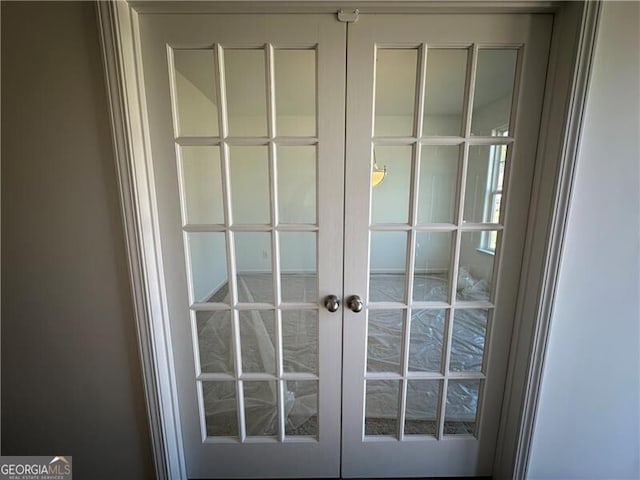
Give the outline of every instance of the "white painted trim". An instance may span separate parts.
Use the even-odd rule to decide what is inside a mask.
[[[186,478],[178,411],[172,376],[173,369],[169,343],[170,337],[166,329],[166,306],[163,296],[164,284],[154,209],[152,174],[147,159],[141,102],[142,87],[138,77],[134,32],[135,14],[126,2],[111,1],[96,3],[112,129],[118,184],[123,217],[139,349],[155,467],[156,479]]]
[[[339,8],[357,8],[363,13],[539,12],[554,12],[556,16],[549,83],[553,87],[545,96],[543,130],[540,138],[528,241],[521,280],[518,318],[522,318],[514,330],[509,372],[493,478],[525,478],[558,272],[562,249],[590,68],[600,7],[598,2],[395,2],[374,0],[369,2],[352,2],[347,5],[330,2],[274,2],[262,1],[190,2],[97,2],[97,9],[115,149],[116,164],[134,304],[140,356],[157,479],[187,478],[183,452],[168,328],[151,164],[148,160],[148,145],[144,129],[144,91],[138,69],[136,26],[137,12],[174,13],[179,11],[229,13],[337,12]],[[564,65],[575,65],[569,73]]]
[[[600,1],[586,2],[567,2],[556,14],[540,138],[538,144],[536,171],[518,301],[517,324],[512,337],[512,345],[493,478],[526,479],[546,352],[549,328],[553,312],[560,262],[562,256],[582,124],[600,9]]]
[[[527,472],[541,385],[550,324],[552,318],[561,260],[563,253],[570,204],[572,196],[576,166],[590,79],[591,67],[597,35],[601,6],[599,1],[584,2],[577,55],[567,114],[567,122],[565,126],[562,156],[558,170],[558,180],[549,237],[547,261],[544,271],[543,286],[538,307],[538,317],[536,321],[536,331],[532,340],[533,347],[528,374],[527,390],[523,405],[523,417],[520,437],[518,443],[520,448],[516,460],[515,473],[525,479]]]
[[[359,14],[411,13],[535,13],[554,12],[561,2],[555,1],[462,1],[454,0],[446,1],[402,1],[384,0],[350,1],[345,2],[333,1],[298,0],[293,2],[264,0],[185,1],[175,1],[151,2],[147,0],[137,1],[128,1],[134,9],[140,13],[170,14],[175,13],[249,13],[257,14],[262,13],[336,13],[336,19],[339,10],[352,11],[358,9]]]
[[[407,265],[406,269],[392,268],[383,268],[377,269],[371,274],[392,275],[401,275],[405,276],[410,279],[415,275],[408,274],[410,265]],[[412,267],[412,273],[422,275],[433,275],[444,274],[450,271],[448,267],[434,268],[418,268]],[[413,296],[408,295],[409,299]]]

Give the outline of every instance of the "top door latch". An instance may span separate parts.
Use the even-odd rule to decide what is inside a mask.
[[[356,9],[352,11],[349,11],[339,10],[337,15],[340,22],[349,23],[354,23],[358,21],[359,17],[359,11],[360,10]]]

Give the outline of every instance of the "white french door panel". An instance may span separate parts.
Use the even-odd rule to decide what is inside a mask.
[[[553,17],[546,14],[366,15],[347,26],[331,14],[143,14],[138,17],[140,54],[168,315],[167,348],[173,352],[175,387],[188,478],[374,477],[491,475],[519,280]],[[323,305],[328,294],[346,299],[332,314]]]
[[[348,38],[345,239],[345,297],[360,295],[365,307],[360,313],[344,309],[342,476],[348,477],[491,475],[515,310],[548,56],[552,19],[550,15],[361,15],[358,22],[349,25]]]
[[[320,299],[342,291],[345,47],[346,26],[331,15],[143,15],[139,17],[141,59],[166,290],[170,336],[167,342],[173,353],[180,423],[188,478],[271,477],[337,477],[340,473],[341,350],[342,336],[341,311],[329,313]]]

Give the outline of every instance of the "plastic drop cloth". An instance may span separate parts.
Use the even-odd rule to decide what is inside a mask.
[[[275,318],[272,310],[244,310],[239,313],[242,367],[245,373],[266,373],[275,374]],[[203,373],[234,373],[232,322],[230,313],[223,311],[211,312],[198,312],[196,316],[198,333],[200,365]],[[317,316],[315,311],[283,312],[284,367],[285,371],[317,373]],[[277,394],[275,381],[244,381],[244,392],[246,432],[250,435],[277,435]],[[288,434],[317,434],[314,425],[318,408],[317,381],[286,381],[285,386],[285,429]],[[231,381],[204,383],[203,393],[208,435],[237,435],[235,383]],[[244,274],[238,277],[238,295],[242,302],[265,302],[267,297],[271,298],[272,281],[270,275],[258,274]],[[282,295],[309,301],[316,298],[315,276],[300,275],[283,276]],[[229,301],[228,290],[224,288],[214,296],[213,301],[225,303]]]
[[[241,343],[243,371],[275,373],[275,320],[272,311],[240,311]],[[233,342],[230,313],[223,311],[197,313],[197,320],[201,368],[204,373],[233,373]],[[431,309],[412,311],[409,365],[411,371],[438,371],[441,360],[446,310]],[[317,364],[317,322],[314,312],[290,312],[283,320],[284,371],[315,372]],[[453,327],[453,337],[450,369],[457,371],[481,371],[486,329],[486,309],[456,310]],[[368,371],[398,371],[403,331],[403,320],[396,310],[370,312],[368,344]],[[277,402],[276,381],[244,382],[246,431],[248,435],[277,435]],[[285,388],[285,427],[288,434],[317,434],[317,383],[313,381],[287,381]],[[207,427],[210,435],[237,435],[235,383],[228,382],[205,382],[203,388]],[[478,382],[461,381],[448,383],[446,417],[448,421],[472,422],[475,418],[478,398]],[[434,382],[414,382],[409,383],[410,398],[407,402],[407,420],[434,420],[439,394]],[[376,381],[368,385],[366,412],[368,418],[391,418],[397,415],[397,393],[388,382]],[[271,276],[262,274],[244,274],[238,278],[239,296],[251,303],[271,294]],[[315,298],[315,277],[308,275],[283,275],[281,288],[294,298],[304,298],[307,302]],[[372,276],[371,293],[373,298],[402,296],[404,289],[404,275],[384,275]],[[478,281],[461,268],[458,284],[458,300],[485,300],[489,297],[486,280]],[[421,300],[435,299],[446,293],[446,281],[439,277],[426,275],[417,279],[413,287],[422,289]],[[228,293],[223,288],[213,301],[228,302]]]

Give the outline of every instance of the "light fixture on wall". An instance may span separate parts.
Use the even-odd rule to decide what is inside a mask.
[[[371,184],[373,188],[381,184],[384,180],[387,174],[387,169],[386,165],[381,168],[377,165],[375,154],[374,150],[374,162],[371,177]]]

